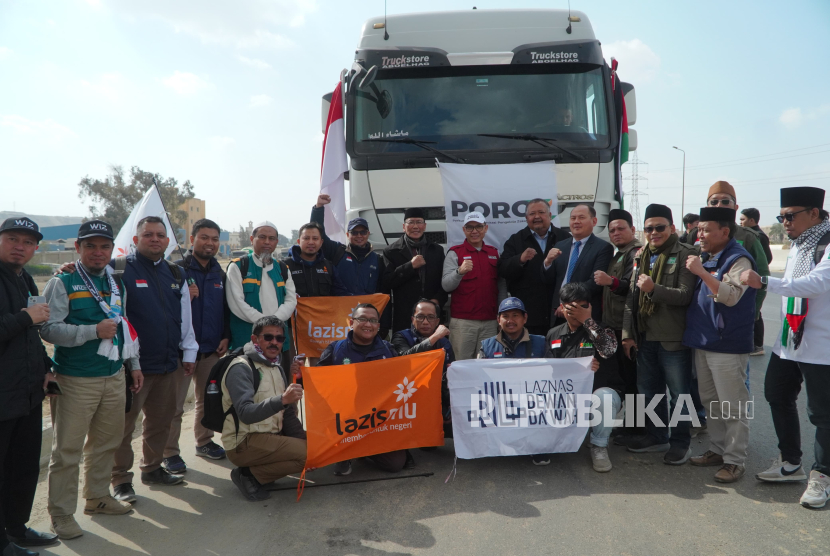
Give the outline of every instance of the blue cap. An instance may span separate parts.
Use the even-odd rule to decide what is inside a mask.
[[[500,314],[506,311],[513,310],[519,310],[525,313],[527,312],[523,303],[519,298],[513,297],[508,297],[501,302],[498,309],[498,313]]]
[[[348,222],[347,231],[351,231],[355,228],[359,226],[363,226],[368,230],[369,228],[367,220],[363,218],[355,218]]]

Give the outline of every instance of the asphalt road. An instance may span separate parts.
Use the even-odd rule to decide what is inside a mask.
[[[614,470],[603,475],[593,471],[586,446],[577,453],[555,455],[549,467],[534,467],[528,457],[460,460],[456,479],[444,484],[453,462],[452,443],[434,452],[414,451],[418,472],[433,472],[434,476],[308,489],[298,504],[294,490],[274,492],[270,500],[260,503],[245,502],[229,479],[230,462],[209,462],[182,451],[189,466],[185,485],[170,487],[135,486],[139,499],[131,516],[85,516],[80,505],[76,517],[86,532],[83,537],[41,551],[41,555],[236,555],[255,554],[360,556],[469,554],[714,555],[830,554],[830,508],[810,511],[797,504],[805,484],[768,485],[754,480],[754,474],[767,468],[778,453],[768,407],[763,398],[763,378],[768,356],[752,358],[751,385],[756,405],[746,477],[734,486],[715,483],[712,477],[717,468],[673,467],[662,464],[662,454],[632,454],[617,446],[609,448]],[[767,352],[779,328],[778,298],[771,295],[764,306]],[[806,465],[812,464],[813,430],[806,417],[802,400],[802,439]],[[388,476],[358,461],[347,480]],[[328,467],[307,475],[319,483],[339,482]],[[702,435],[691,444],[696,455],[706,450],[709,437]],[[186,414],[182,438],[190,438],[193,412]],[[43,509],[33,520],[36,527],[49,528]],[[47,487],[43,481],[38,488],[38,507],[42,509]],[[284,486],[296,486],[294,479],[283,479]]]

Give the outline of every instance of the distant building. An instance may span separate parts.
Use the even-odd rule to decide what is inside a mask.
[[[183,247],[188,249],[191,247],[190,236],[194,223],[202,218],[206,218],[205,207],[205,201],[194,197],[186,200],[178,209],[187,212],[187,222],[185,227],[184,240],[182,244]]]

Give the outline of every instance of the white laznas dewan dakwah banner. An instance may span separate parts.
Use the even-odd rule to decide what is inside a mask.
[[[558,208],[555,162],[549,161],[536,163],[493,165],[483,165],[439,163],[444,196],[447,231],[447,245],[452,247],[466,240],[462,229],[464,218],[469,212],[477,211],[483,214],[489,227],[485,240],[486,244],[496,247],[500,252],[505,241],[514,233],[526,226],[525,216],[527,200],[542,198],[553,204],[554,217]]]
[[[466,360],[453,362],[448,371],[448,385],[450,391],[454,444],[457,457],[467,459],[496,456],[531,455],[536,454],[574,452],[580,448],[588,429],[594,373],[590,369],[591,357],[567,359]]]

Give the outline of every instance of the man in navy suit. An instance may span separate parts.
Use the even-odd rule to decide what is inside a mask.
[[[600,239],[593,235],[593,229],[597,222],[596,211],[591,205],[578,205],[572,209],[569,224],[572,237],[559,242],[548,252],[542,266],[542,279],[545,284],[553,286],[553,312],[551,318],[551,326],[564,322],[559,301],[559,293],[562,285],[573,282],[582,282],[591,293],[592,318],[597,321],[601,320],[602,310],[602,288],[593,281],[594,271],[607,269],[613,254],[613,247],[607,242]]]

